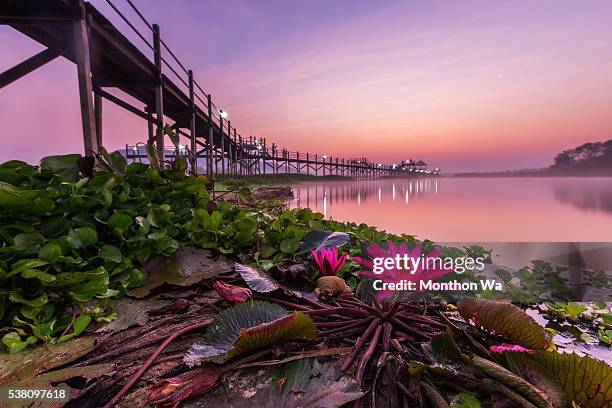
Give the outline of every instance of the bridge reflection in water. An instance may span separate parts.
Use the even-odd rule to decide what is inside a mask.
[[[428,194],[438,195],[438,179],[415,179],[411,180],[384,181],[380,180],[366,180],[358,182],[346,182],[336,183],[332,182],[318,183],[307,183],[294,186],[294,198],[290,203],[291,208],[305,207],[310,208],[328,217],[328,208],[336,204],[355,203],[358,208],[371,202],[382,204],[383,200],[390,200],[394,202],[403,200],[406,207],[411,201]]]

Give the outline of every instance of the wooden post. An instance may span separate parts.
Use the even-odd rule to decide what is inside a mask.
[[[224,178],[225,176],[225,168],[224,163],[225,157],[225,140],[223,128],[224,126],[223,122],[224,122],[223,118],[220,114],[220,132],[221,154],[221,177]],[[216,168],[216,163],[215,166]]]
[[[91,69],[89,35],[86,12],[83,0],[74,0],[76,6],[79,12],[79,16],[73,23],[73,37],[78,80],[83,135],[85,155],[89,156],[93,156],[93,152],[97,153],[99,149],[94,114],[93,87]]]
[[[237,142],[237,135],[236,128],[234,128],[234,132],[233,136],[235,152],[234,153],[235,156],[233,164],[234,162],[233,172],[235,176],[238,174],[238,164],[239,166],[238,159],[238,152],[239,146]]]
[[[190,157],[191,165],[191,169],[194,174],[198,174],[197,163],[196,123],[196,109],[194,97],[194,86],[193,71],[189,69],[188,73],[189,95],[191,113],[190,120],[190,145],[191,153]]]
[[[154,128],[153,126],[154,120],[151,107],[147,106],[146,108],[148,119],[147,127],[148,129],[148,142],[152,143],[153,141],[154,143]]]
[[[153,32],[154,60],[156,71],[155,102],[156,100],[156,143],[158,158],[162,167],[164,167],[165,154],[164,137],[163,129],[164,125],[163,86],[162,64],[161,55],[161,49],[160,28],[156,23],[152,25]]]
[[[231,127],[231,121],[228,121],[228,165],[227,170],[229,175],[231,176],[233,164],[232,149]]]
[[[214,132],[212,110],[212,103],[211,96],[209,93],[207,97],[209,123],[208,124],[208,143],[207,148],[208,146],[207,159],[207,174],[210,180],[214,179],[213,178],[213,154]]]
[[[103,101],[102,96],[98,93],[94,91],[94,111],[96,130],[96,136],[98,148],[99,147],[103,146],[102,129],[102,107]]]

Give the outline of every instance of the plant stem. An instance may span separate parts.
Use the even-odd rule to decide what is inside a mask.
[[[360,385],[362,380],[363,374],[367,364],[372,356],[375,350],[379,340],[383,327],[378,325],[368,348],[362,357],[358,365],[355,377],[356,380]]]
[[[206,321],[188,326],[176,332],[167,338],[140,368],[130,379],[124,386],[103,408],[112,408],[129,390],[134,385],[135,385],[144,373],[161,353],[173,340],[182,335],[208,327],[214,321],[210,319]]]
[[[376,318],[359,338],[353,349],[353,351],[347,356],[346,360],[342,363],[341,367],[341,371],[346,371],[352,363],[360,349],[361,349],[374,330],[378,327],[380,323],[380,319]]]
[[[374,319],[374,316],[370,316],[370,317],[363,319],[358,320],[352,323],[347,324],[344,326],[329,330],[319,330],[319,334],[323,336],[326,336],[338,333],[342,333],[348,330],[349,329],[351,329],[363,326],[371,320]]]

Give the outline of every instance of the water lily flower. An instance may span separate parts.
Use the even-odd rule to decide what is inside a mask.
[[[319,252],[312,250],[311,251],[314,261],[322,275],[327,276],[335,276],[345,263],[347,256],[346,252],[339,256],[338,247],[334,246],[335,247],[327,249],[324,247],[320,248]]]
[[[224,299],[230,302],[235,303],[240,303],[248,301],[252,296],[252,291],[248,288],[232,285],[226,283],[220,280],[213,281],[213,286],[218,295]]]
[[[503,343],[505,344],[503,344],[499,346],[490,346],[490,351],[494,353],[502,353],[506,351],[521,352],[530,352],[531,350],[518,345],[508,344]]]
[[[436,267],[429,269],[422,266],[428,265],[427,259],[438,258],[442,255],[442,251],[438,247],[424,255],[422,245],[417,245],[411,250],[405,242],[398,245],[390,241],[388,251],[375,244],[367,248],[368,258],[355,257],[351,258],[365,267],[370,269],[358,273],[359,275],[376,279],[388,283],[415,282],[418,288],[418,281],[436,280],[450,273],[454,272],[454,269],[442,266],[442,268],[437,267],[439,263],[433,262]],[[374,267],[374,258],[389,258],[404,257],[404,254],[409,258],[417,259],[422,257],[423,260],[415,270],[411,270],[392,268],[386,268],[382,274],[378,274],[373,271]],[[395,293],[393,290],[386,289],[376,291],[376,296],[377,300],[381,300],[391,296]]]

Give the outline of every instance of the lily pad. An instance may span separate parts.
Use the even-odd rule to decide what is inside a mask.
[[[221,256],[213,258],[212,252],[209,250],[192,247],[179,248],[172,256],[167,257],[160,255],[151,257],[141,270],[149,275],[143,287],[131,289],[127,292],[130,296],[141,298],[148,296],[153,290],[165,284],[180,286],[190,286],[198,283],[203,280],[212,278],[231,270],[232,265],[225,257]]]
[[[496,335],[500,336],[514,344],[517,344],[533,350],[544,350],[547,346],[547,342],[544,329],[530,316],[526,314],[523,310],[511,303],[464,297],[458,302],[457,306],[460,314],[467,321],[472,321],[475,325]]]
[[[298,249],[297,254],[303,254],[309,252],[310,250],[319,251],[321,247],[327,248],[340,247],[348,243],[350,238],[348,234],[343,232],[334,232],[315,230],[305,235]]]
[[[220,313],[215,319],[209,328],[203,340],[192,345],[184,356],[184,362],[191,367],[206,362],[222,363],[247,352],[265,347],[281,341],[296,340],[316,340],[316,329],[313,321],[308,315],[302,312],[296,312],[290,313],[282,307],[272,303],[259,301],[238,304]]]
[[[90,336],[73,339],[71,341],[58,344],[47,344],[31,349],[22,351],[16,354],[0,354],[0,384],[19,379],[30,378],[40,373],[69,363],[88,353],[94,349],[94,338]]]
[[[603,362],[587,356],[580,356],[574,353],[564,353],[540,351],[527,354],[529,358],[538,364],[543,372],[554,378],[565,392],[570,400],[575,402],[584,408],[598,408],[612,405],[612,367]],[[509,353],[513,356],[518,353]],[[525,356],[515,356],[521,358]]]

